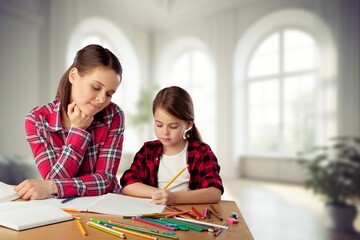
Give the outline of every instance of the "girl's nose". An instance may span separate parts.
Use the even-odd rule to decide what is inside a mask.
[[[164,135],[168,135],[169,131],[167,127],[164,127],[163,129],[163,133]]]

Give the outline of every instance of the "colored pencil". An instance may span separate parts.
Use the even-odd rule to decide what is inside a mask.
[[[223,232],[225,228],[222,228],[215,233],[214,232],[214,236],[218,236]],[[228,226],[228,224],[226,223],[222,226]]]
[[[209,222],[212,222],[213,221],[211,217],[211,212],[208,208],[207,215],[208,213]]]
[[[124,239],[126,238],[124,233],[122,232],[116,231],[118,230],[114,230],[110,228],[109,228],[97,223],[89,221],[88,223],[87,221],[87,225],[89,226],[97,229],[110,234]]]
[[[176,219],[182,221],[194,223],[200,224],[202,225],[215,227],[219,228],[223,228],[227,229],[230,227],[221,225],[210,223],[204,222],[190,219],[186,219],[178,217],[174,217],[174,219]]]
[[[161,213],[157,213],[143,214],[139,215],[142,217],[163,217],[167,215],[167,214],[171,214],[173,212],[165,212]]]
[[[124,226],[123,228],[113,226],[109,224],[103,224],[106,226],[115,230],[130,234],[136,236],[144,238],[153,240],[157,240],[158,238],[156,237],[152,237],[154,236],[147,235],[143,233],[132,231],[128,229],[127,230]]]
[[[178,208],[173,206],[171,207],[167,206],[166,208],[174,212],[179,212],[184,211]],[[194,215],[190,212],[188,213],[185,214],[185,215],[181,215],[181,217],[185,218],[189,218],[185,216],[186,215],[187,215],[191,217],[191,218],[196,219],[196,216]]]
[[[218,217],[222,222],[223,220],[223,219],[218,211],[214,206],[214,205],[211,204],[210,207],[216,217]]]
[[[166,221],[170,223],[178,224],[179,225],[195,231],[201,232],[205,230],[203,228],[196,225],[195,225],[188,223],[182,222],[177,220],[169,219],[164,219],[164,221]]]
[[[135,226],[133,230],[136,231],[137,231],[150,234],[153,235],[159,236],[172,239],[178,239],[178,237],[176,236],[169,235],[161,233],[160,234],[158,230],[151,229],[147,230],[143,230],[137,229],[139,228],[145,228],[141,226],[136,226],[139,227],[137,228]],[[111,220],[109,220],[110,223],[114,225],[117,225],[117,221]],[[121,228],[121,224],[119,227]],[[129,228],[131,228],[130,226]],[[146,227],[145,229],[147,229]]]
[[[67,198],[61,201],[61,204],[63,204],[75,199],[76,198],[79,196],[75,195],[74,196]]]
[[[108,222],[116,225],[129,228],[133,228],[139,231],[144,231],[144,229],[147,233],[148,231],[151,232],[159,232],[159,230],[155,229],[148,228],[141,226],[130,224],[126,223],[113,220],[109,220]]]
[[[201,214],[195,207],[191,207],[191,208],[195,213],[197,215],[197,219],[204,219],[204,216],[202,215]]]
[[[171,185],[185,170],[186,168],[187,170],[187,166],[183,168],[167,183],[162,189],[164,190],[168,188],[170,184]]]
[[[83,236],[86,236],[87,235],[86,231],[84,227],[81,223],[79,219],[76,218],[74,219],[79,229]]]
[[[62,210],[68,212],[82,212],[78,210],[77,209],[67,208],[59,208]]]
[[[186,211],[177,212],[173,212],[169,214],[165,215],[165,218],[169,218],[175,216],[179,216],[190,212],[193,210],[184,210]]]
[[[151,225],[156,226],[160,228],[163,228],[169,230],[173,230],[171,231],[175,230],[174,228],[163,225],[153,222],[143,219],[139,218],[133,218],[134,221],[136,221]]]
[[[214,210],[208,209],[208,211],[212,213],[212,215],[216,216],[220,221],[223,221],[223,218],[218,214],[213,211]]]
[[[204,208],[204,214],[203,215],[205,220],[208,216],[208,209],[206,208]]]
[[[215,232],[214,231],[214,229],[212,227],[202,224],[187,222],[182,221],[172,218],[173,219],[168,219],[170,220],[177,224],[181,225],[185,225],[184,224],[188,226],[188,225],[193,226],[199,228],[203,231]]]

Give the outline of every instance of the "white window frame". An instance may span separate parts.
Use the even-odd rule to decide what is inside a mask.
[[[109,48],[119,59],[123,68],[122,82],[119,87],[119,88],[113,96],[112,101],[120,106],[127,115],[133,114],[135,111],[135,106],[140,94],[140,89],[141,85],[140,78],[140,65],[134,48],[126,35],[112,22],[106,19],[95,17],[82,20],[75,28],[71,35],[67,49],[66,64],[65,63],[66,69],[73,61],[73,59],[77,51],[83,47],[84,40],[89,37],[96,36],[99,38],[100,42],[95,42],[98,44],[108,43],[110,46],[103,46]],[[123,152],[132,154],[138,151],[142,145],[146,136],[141,136],[136,128],[134,128],[126,118],[125,123],[126,131],[124,141]]]
[[[216,76],[215,67],[212,55],[209,50],[205,43],[198,39],[194,37],[190,36],[182,36],[184,37],[179,37],[165,45],[165,47],[160,50],[159,58],[159,62],[156,73],[157,73],[157,85],[162,88],[163,87],[169,86],[168,80],[169,72],[173,65],[178,59],[181,55],[189,51],[197,50],[202,52],[206,57],[207,55],[209,61],[210,67],[213,71],[213,82],[211,87],[210,85],[211,90],[214,94],[210,94],[215,97],[213,100],[213,110],[211,110],[212,117],[211,122],[213,127],[209,131],[208,127],[204,127],[204,124],[206,124],[210,121],[208,119],[204,122],[199,122],[199,118],[204,118],[199,116],[202,114],[196,110],[201,103],[194,101],[195,96],[192,95],[193,90],[190,85],[185,87],[183,84],[179,83],[178,86],[183,87],[189,92],[193,99],[195,107],[194,112],[195,110],[195,122],[203,139],[203,141],[210,145],[212,149],[216,152],[217,147],[216,128],[216,118],[217,106],[216,91]],[[198,88],[198,86],[194,86],[194,90]],[[207,132],[212,132],[208,135]]]
[[[273,13],[261,19],[251,26],[239,41],[235,52],[234,67],[234,128],[235,132],[233,140],[234,157],[238,158],[242,156],[256,155],[256,153],[249,153],[246,148],[246,122],[244,116],[247,104],[244,100],[247,98],[245,75],[249,60],[252,54],[252,50],[256,47],[257,43],[270,33],[280,28],[291,28],[302,29],[312,35],[320,47],[319,52],[321,65],[319,71],[320,84],[324,86],[321,93],[321,98],[319,98],[319,121],[323,127],[318,129],[316,135],[316,143],[323,143],[328,137],[336,135],[337,131],[337,121],[336,117],[337,108],[336,83],[335,79],[336,67],[336,53],[329,29],[320,19],[311,13],[306,11],[294,9],[290,9]]]

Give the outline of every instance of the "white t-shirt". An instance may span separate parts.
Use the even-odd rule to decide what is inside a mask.
[[[164,155],[160,158],[160,162],[158,174],[158,186],[161,190],[182,168],[184,168],[187,164],[187,153],[188,143],[186,142],[184,149],[179,153],[175,155],[167,156],[169,155]],[[172,184],[168,186],[167,190],[172,191],[177,191],[188,187],[190,176],[188,169],[186,169]]]

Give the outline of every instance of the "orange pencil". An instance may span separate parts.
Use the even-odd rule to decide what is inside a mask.
[[[177,212],[179,212],[184,211],[176,207],[171,206],[173,207],[166,206],[168,207],[165,207],[172,211]],[[185,214],[191,217],[191,218],[196,219],[196,216],[194,215],[190,212],[189,212]],[[186,215],[181,215],[182,217],[190,219],[189,218],[189,217],[184,216]]]
[[[59,208],[62,210],[68,212],[82,212],[78,210],[77,209],[67,208]]]
[[[185,210],[187,211],[176,212],[165,215],[165,218],[169,218],[175,216],[179,216],[180,214],[180,216],[187,213],[191,212],[193,210]]]

